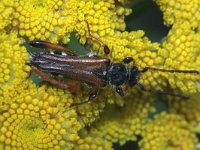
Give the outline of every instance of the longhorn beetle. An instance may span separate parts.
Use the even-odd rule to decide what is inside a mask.
[[[125,84],[131,87],[138,86],[142,91],[162,93],[183,98],[189,98],[181,94],[178,94],[161,91],[154,91],[150,89],[145,89],[144,86],[139,83],[140,76],[144,73],[148,71],[156,71],[174,73],[180,73],[199,74],[199,72],[195,70],[172,70],[162,69],[150,67],[146,67],[140,70],[135,66],[129,67],[125,64],[131,63],[130,62],[134,61],[132,57],[127,57],[123,59],[123,62],[119,63],[111,63],[109,59],[96,56],[78,56],[72,51],[62,46],[43,41],[36,40],[36,41],[29,42],[31,46],[62,51],[66,52],[67,54],[62,55],[49,52],[44,52],[30,53],[30,64],[32,67],[32,71],[51,84],[55,85],[61,88],[70,89],[70,85],[63,81],[59,81],[52,77],[46,74],[47,73],[57,74],[70,79],[79,81],[90,85],[93,89],[90,94],[89,100],[93,100],[97,95],[99,89],[108,85],[112,85],[120,96],[124,96],[124,93],[122,87]],[[95,36],[90,32],[89,26],[87,20],[86,23],[89,35],[103,45],[105,54],[109,54],[110,51],[108,47],[102,40]]]

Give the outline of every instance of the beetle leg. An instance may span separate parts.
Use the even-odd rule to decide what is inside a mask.
[[[135,60],[131,57],[126,57],[123,59],[123,63],[128,64],[133,61]]]
[[[39,76],[45,81],[60,88],[70,90],[72,92],[76,92],[79,87],[78,88],[77,83],[76,85],[74,84],[67,83],[64,81],[59,80],[59,81],[54,79],[54,78],[51,77],[41,71],[34,67],[31,68],[31,72],[32,72],[38,75]]]
[[[98,93],[99,89],[95,88],[90,94],[88,101],[91,101],[95,99]]]
[[[124,94],[123,90],[121,86],[116,86],[116,91],[119,95],[123,97],[124,95]]]
[[[88,99],[88,100],[76,103],[72,103],[70,107],[78,106],[84,104],[88,103],[89,102],[95,102],[95,101],[93,101],[96,97],[98,93],[99,89],[95,88],[90,94],[89,98]],[[99,101],[96,101],[96,103],[97,102]]]
[[[101,44],[103,44],[104,48],[104,52],[106,55],[110,53],[110,50],[106,43],[101,40],[101,39],[94,35],[90,32],[89,24],[87,20],[85,20],[88,32],[90,36],[96,40]]]
[[[31,41],[30,44],[31,46],[40,48],[51,49],[65,52],[69,55],[72,56],[76,56],[76,53],[75,53],[69,49],[66,48],[62,46],[55,44],[45,41],[37,40],[33,40],[35,41]]]

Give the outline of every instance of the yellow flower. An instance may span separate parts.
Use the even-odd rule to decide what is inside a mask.
[[[126,29],[125,28],[125,24],[124,20],[125,16],[131,13],[131,9],[128,9],[123,7],[116,4],[114,0],[111,0],[107,1],[100,1],[95,3],[91,1],[86,2],[82,1],[80,2],[77,16],[78,18],[78,23],[76,24],[75,31],[76,31],[79,38],[80,38],[80,42],[81,44],[85,44],[87,40],[87,44],[92,44],[94,49],[97,50],[101,45],[101,50],[102,48],[102,44],[101,44],[89,36],[88,31],[85,20],[87,20],[89,24],[89,26],[91,33],[100,38],[104,41],[109,45],[104,39],[104,37],[106,37],[113,36],[117,31]]]
[[[147,122],[147,118],[149,113],[155,111],[155,109],[152,105],[152,101],[150,97],[145,95],[145,94],[142,96],[138,94],[134,93],[133,92],[131,97],[131,95],[123,99],[124,101],[123,107],[118,105],[107,105],[107,106],[101,116],[102,116],[89,130],[88,136],[91,137],[100,137],[105,140],[109,141],[113,143],[119,142],[121,145],[126,143],[128,141],[136,141],[137,139],[137,135],[141,135],[142,131],[144,130],[144,126]]]
[[[165,0],[155,0],[159,7],[160,7],[161,11],[163,11],[165,24],[169,26],[170,25],[174,24],[178,22],[185,22],[190,23],[191,27],[194,29],[195,28],[199,28],[200,24],[200,12],[199,10],[200,4],[199,0],[173,0],[169,1]]]
[[[197,125],[199,121],[198,114],[198,95],[194,101],[184,102],[170,101],[171,110],[180,115],[162,113],[153,120],[148,121],[149,113],[154,112],[152,97],[133,88],[128,90],[123,86],[126,97],[120,97],[113,89],[109,88],[101,89],[97,97],[94,101],[88,102],[90,90],[84,86],[77,90],[77,94],[71,95],[69,91],[50,86],[39,85],[35,85],[27,79],[29,74],[30,68],[26,63],[28,62],[28,54],[26,50],[22,45],[24,41],[18,38],[18,36],[32,40],[36,39],[45,40],[55,43],[68,43],[71,32],[75,32],[81,43],[91,46],[93,52],[95,52],[100,56],[104,57],[103,47],[105,43],[110,48],[111,52],[108,56],[112,63],[118,62],[119,64],[127,56],[134,58],[134,62],[127,65],[128,67],[135,65],[141,70],[146,67],[150,67],[166,69],[191,70],[195,70],[199,71],[200,61],[199,50],[200,46],[199,23],[200,22],[199,11],[200,2],[197,0],[191,2],[188,0],[173,0],[169,2],[165,0],[156,0],[164,14],[165,23],[173,26],[162,44],[155,42],[151,42],[148,38],[144,36],[144,31],[125,31],[126,24],[124,18],[133,11],[125,6],[130,0],[66,0],[19,0],[11,1],[2,0],[0,7],[0,91],[0,149],[72,149],[75,145],[74,149],[112,149],[112,143],[118,142],[122,145],[128,141],[136,141],[138,136],[143,136],[139,146],[143,149],[150,149],[154,150],[161,149],[195,149],[196,139],[193,125]],[[173,89],[172,93],[197,93],[199,90],[199,75],[147,71],[141,74],[139,82],[147,89],[167,91],[169,88]],[[99,41],[90,35],[87,26],[86,21],[88,22],[90,33],[100,39]],[[181,116],[184,116],[191,125],[186,122]],[[77,134],[81,128],[84,133]],[[190,106],[195,109],[188,111]]]
[[[15,97],[16,97],[20,95],[23,97],[22,95],[25,94],[25,95],[28,93],[24,93],[25,90],[30,89],[36,89],[35,83],[34,85],[32,82],[33,81],[27,80],[24,81],[17,84],[9,84],[4,86],[0,88],[0,113],[4,112],[5,111],[9,108],[10,105],[16,101]],[[18,98],[18,101],[22,100]],[[29,91],[32,92],[34,91]]]
[[[4,88],[5,85],[18,84],[25,80],[28,76],[29,75],[30,67],[25,64],[27,62],[28,62],[29,57],[25,47],[21,46],[22,45],[24,41],[23,40],[18,38],[17,36],[17,32],[12,32],[9,34],[4,33],[6,32],[1,32],[0,39],[0,88]]]
[[[104,94],[98,93],[98,95],[95,99],[95,100],[90,101],[88,100],[91,92],[91,90],[86,87],[82,88],[81,88],[73,98],[72,108],[76,109],[78,116],[79,116],[78,119],[82,126],[82,127],[89,126],[94,122],[100,117],[101,112],[103,112],[105,106],[106,100],[104,96]]]
[[[37,89],[36,87],[31,89],[24,90],[22,93],[12,98],[16,100],[1,114],[0,119],[0,146],[4,149],[70,149],[73,147],[73,143],[80,139],[76,132],[81,128],[76,118],[76,113],[73,109],[69,109],[69,108],[64,111],[60,111],[58,107],[59,101],[56,97],[47,93],[44,86]],[[66,96],[65,99],[71,98],[70,94],[67,98]]]
[[[49,95],[53,95],[57,101],[59,101],[58,105],[56,106],[60,108],[58,109],[61,111],[63,111],[69,107],[70,107],[74,100],[73,101],[73,97],[70,92],[70,91],[62,89],[59,88],[55,86],[45,85],[45,83],[42,85],[46,87],[46,91]]]
[[[14,2],[13,10],[14,9],[13,17],[12,22],[13,27],[17,28],[19,30],[19,34],[22,36],[27,37],[31,40],[38,39],[51,41],[51,42],[55,43],[61,40],[65,43],[69,42],[69,38],[70,34],[73,30],[76,18],[78,18],[73,15],[76,15],[77,3],[79,1],[73,0],[67,1],[59,0],[55,0],[51,1],[47,0],[42,1],[38,0],[18,0]]]
[[[89,126],[99,118],[101,112],[103,112],[103,108],[104,110],[106,100],[104,99],[103,98],[102,94],[99,93],[98,97],[93,101],[88,101],[90,93],[89,89],[83,88],[85,89],[81,88],[80,90],[77,90],[75,94],[70,98],[65,98],[70,96],[69,95],[70,92],[66,90],[60,89],[54,86],[46,86],[47,88],[47,93],[56,97],[54,98],[59,102],[57,106],[60,111],[64,111],[70,107],[73,109],[75,109],[78,115],[78,120],[80,123],[82,127]]]
[[[13,12],[14,11],[12,7],[11,6],[13,5],[13,1],[3,0],[1,0],[0,7],[0,30],[4,29],[5,27],[11,24],[11,19],[12,21],[11,15]]]
[[[106,1],[108,2],[100,1],[85,1],[71,0],[67,1],[59,0],[55,0],[51,1],[47,0],[42,1],[36,0],[19,0],[12,2],[8,5],[7,3],[2,3],[3,10],[7,9],[6,13],[0,17],[5,25],[1,25],[3,29],[7,24],[12,23],[12,28],[19,30],[19,34],[22,36],[27,37],[31,40],[38,39],[51,41],[51,42],[55,43],[62,40],[62,43],[69,43],[70,32],[77,31],[81,36],[85,31],[81,30],[83,23],[85,26],[85,19],[93,20],[93,26],[92,30],[98,31],[101,35],[109,34],[113,34],[113,29],[125,29],[124,16],[130,14],[131,10],[120,6],[115,7],[114,0]],[[7,16],[10,19],[6,19]],[[7,22],[3,20],[8,20]]]
[[[196,70],[200,72],[198,56],[199,58],[199,53],[200,45],[199,47],[200,39],[200,34],[192,30],[190,24],[186,23],[181,23],[183,24],[174,24],[172,28],[168,34],[166,41],[164,41],[163,46],[164,49],[167,54],[163,68],[169,69],[182,70]],[[195,93],[199,91],[198,86],[197,86],[200,80],[199,75],[191,74],[187,74],[187,75],[183,73],[181,74],[174,74],[166,73],[164,74],[168,79],[168,81],[172,88],[176,89],[180,89],[183,93]],[[164,51],[160,51],[161,56],[163,52]]]
[[[177,115],[173,114],[170,114],[162,113],[158,115],[157,115],[154,120],[152,120],[146,125],[145,130],[142,136],[142,140],[139,143],[141,150],[150,150],[148,149],[155,150],[172,150],[170,149],[177,150],[194,150],[197,143],[197,139],[189,123],[188,123],[181,117]]]
[[[81,133],[81,136],[82,134],[81,139],[79,139],[73,149],[74,150],[91,150],[89,149],[96,150],[112,150],[112,143],[99,137],[93,136],[86,136],[87,134],[82,132],[84,132],[83,130]]]
[[[192,126],[195,128],[196,128],[197,132],[200,132],[200,126],[199,128],[200,118],[200,94],[198,93],[199,94],[192,95],[190,99],[188,100],[173,99],[171,98],[169,101],[169,107],[171,112],[174,113],[175,113],[185,118],[190,124]]]
[[[21,46],[22,45],[24,41],[23,40],[18,38],[17,36],[17,32],[12,32],[9,34],[4,33],[6,32],[1,32],[0,39],[0,112],[7,108],[9,103],[10,104],[14,102],[13,97],[14,97],[20,93],[29,85],[25,84],[27,83],[23,84],[26,79],[27,79],[29,75],[30,67],[26,65],[26,62],[28,62],[28,54],[25,47]]]

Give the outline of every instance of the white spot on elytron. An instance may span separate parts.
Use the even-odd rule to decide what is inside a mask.
[[[64,52],[62,52],[61,55],[66,56],[68,55]]]
[[[91,57],[96,56],[96,53],[91,52],[87,54],[89,55],[87,56]]]
[[[54,52],[52,51],[50,51],[50,54],[54,54]]]
[[[103,75],[106,75],[106,71],[103,71]]]

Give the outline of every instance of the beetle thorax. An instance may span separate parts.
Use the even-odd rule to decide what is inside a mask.
[[[137,84],[139,80],[140,76],[140,72],[137,67],[133,67],[129,68],[123,64],[121,63],[114,63],[116,64],[112,64],[108,67],[107,74],[107,81],[112,85],[116,86],[120,86],[124,84],[127,84],[132,87],[133,86]]]
[[[119,86],[124,84],[128,81],[129,73],[129,72],[125,65],[121,63],[114,63],[116,64],[112,64],[108,67],[107,74],[107,78],[108,82],[112,85]]]

